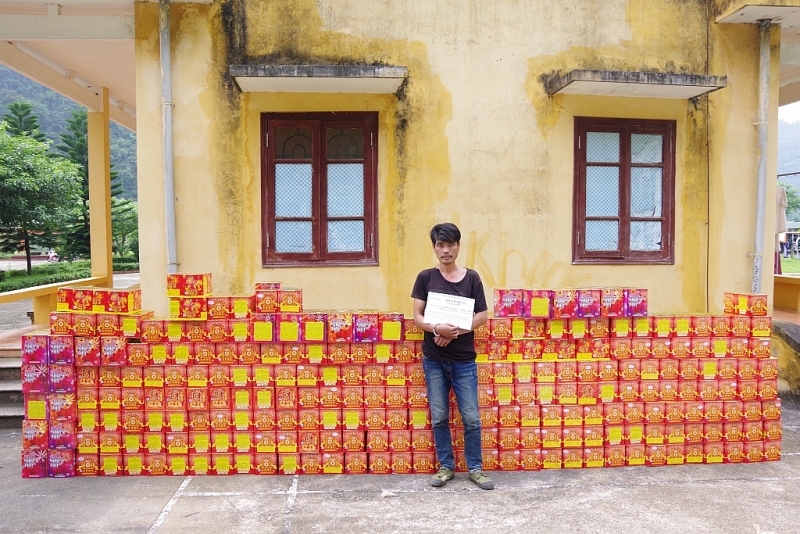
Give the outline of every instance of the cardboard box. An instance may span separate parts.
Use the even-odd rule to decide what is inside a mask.
[[[533,318],[543,318],[545,319],[553,317],[553,291],[544,289],[525,289],[523,292],[523,316]]]
[[[68,311],[52,311],[50,315],[49,323],[50,327],[50,334],[57,335],[73,335],[74,333],[72,329],[72,313]],[[24,344],[25,336],[31,334],[23,335],[23,352],[25,351]],[[34,335],[38,335],[35,332]]]
[[[210,273],[189,274],[181,273],[177,274],[167,274],[167,295],[171,297],[193,297],[210,296],[212,291],[212,282]]]
[[[580,316],[579,305],[579,295],[577,289],[561,289],[553,291],[553,299],[552,318],[562,318],[566,319]]]
[[[603,300],[602,297],[603,291],[600,289],[578,289],[578,317],[595,318],[601,317]]]
[[[506,317],[520,317],[525,316],[525,291],[521,289],[508,289],[494,288],[494,316],[499,318]]]
[[[601,317],[623,317],[627,316],[627,303],[625,290],[621,288],[602,288],[601,293]]]
[[[647,289],[641,289],[625,288],[625,297],[627,304],[627,313],[629,317],[646,317],[648,314],[648,294]]]

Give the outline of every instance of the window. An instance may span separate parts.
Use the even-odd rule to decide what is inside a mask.
[[[611,119],[575,117],[575,160],[573,220],[573,263],[586,263],[673,264],[674,202],[674,161],[675,121]]]
[[[296,114],[262,114],[262,257],[264,266],[297,265],[346,265],[377,264],[377,113],[300,113]]]

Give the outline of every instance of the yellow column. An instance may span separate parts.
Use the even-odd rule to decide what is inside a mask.
[[[108,89],[102,86],[98,95],[102,110],[88,113],[88,164],[91,244],[91,275],[108,277],[105,283],[97,283],[102,286],[113,286],[111,207],[109,107]]]
[[[51,293],[45,295],[34,297],[33,300],[34,324],[37,325],[49,325],[49,318],[50,312],[56,310],[57,302],[57,293]]]

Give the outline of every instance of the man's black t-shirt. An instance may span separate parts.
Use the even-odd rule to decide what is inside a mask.
[[[429,291],[475,299],[474,314],[488,310],[481,278],[476,271],[469,269],[462,280],[454,283],[445,279],[437,267],[421,271],[417,277],[412,292],[412,298],[427,301]],[[474,332],[462,333],[443,348],[435,344],[433,334],[425,331],[423,346],[423,356],[436,359],[454,361],[470,361],[475,360],[476,356],[474,345]]]

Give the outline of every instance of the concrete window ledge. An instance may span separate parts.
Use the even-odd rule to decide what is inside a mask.
[[[230,65],[229,72],[243,92],[299,92],[395,94],[408,75],[407,67],[362,65]]]
[[[689,99],[726,87],[728,77],[691,74],[681,74],[633,71],[579,70],[575,69],[562,76],[555,76],[546,83],[547,90],[550,95],[559,94],[658,98]]]

